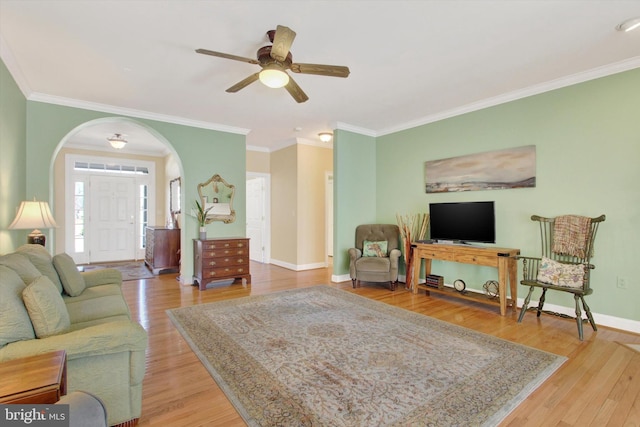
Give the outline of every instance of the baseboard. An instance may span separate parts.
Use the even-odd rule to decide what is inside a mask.
[[[592,312],[596,325],[600,325],[629,332],[640,334],[640,321],[628,319],[597,313],[592,311]],[[568,316],[575,317],[575,307],[568,307],[551,304],[545,301],[544,310],[554,312]],[[524,298],[517,298],[517,307],[521,308],[524,301]],[[537,307],[539,301],[535,301],[531,300],[528,307]],[[406,275],[399,275],[399,281],[406,283]],[[467,288],[467,291],[479,293],[483,293],[483,291],[469,288]],[[444,285],[447,286],[452,287],[452,285],[446,284]],[[419,282],[423,283],[424,279]],[[584,316],[584,309],[583,311],[583,318]]]
[[[326,262],[298,265],[289,263],[275,259],[271,259],[270,264],[271,264],[285,268],[295,271],[302,271],[316,269],[325,268],[328,266]]]
[[[333,283],[337,283],[349,281],[351,280],[351,278],[349,274],[345,274],[341,275],[333,275],[331,276],[331,280]]]

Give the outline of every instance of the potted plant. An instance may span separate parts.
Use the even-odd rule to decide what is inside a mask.
[[[205,229],[207,215],[211,208],[206,209],[200,204],[198,200],[195,201],[196,209],[196,216],[199,226],[200,239],[205,241],[206,237],[206,227]]]

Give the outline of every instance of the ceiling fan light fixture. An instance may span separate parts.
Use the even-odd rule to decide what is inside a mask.
[[[635,29],[640,28],[640,17],[638,17],[634,18],[628,19],[624,21],[616,26],[616,30],[624,32],[629,32]]]
[[[110,144],[113,148],[118,150],[123,148],[128,142],[123,136],[122,134],[117,133],[112,136],[107,138]]]
[[[331,141],[333,134],[330,132],[322,132],[318,134],[318,135],[321,141],[326,143]]]
[[[286,86],[289,82],[289,76],[281,67],[276,64],[272,64],[265,67],[259,74],[259,78],[262,83],[267,86],[271,88],[280,88]]]

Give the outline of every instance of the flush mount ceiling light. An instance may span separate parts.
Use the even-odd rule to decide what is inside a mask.
[[[289,75],[278,64],[274,63],[264,67],[262,71],[260,71],[259,76],[260,81],[265,85],[271,88],[279,88],[283,87],[289,83]]]
[[[322,132],[318,134],[318,135],[321,141],[326,143],[327,142],[331,141],[333,134],[330,132]]]
[[[115,149],[122,149],[128,142],[124,137],[122,134],[117,133],[112,136],[107,138],[111,146]]]
[[[638,17],[634,18],[628,19],[624,21],[616,26],[616,30],[625,32],[629,32],[635,29],[640,28],[640,17]]]

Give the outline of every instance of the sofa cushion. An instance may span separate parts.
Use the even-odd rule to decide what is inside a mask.
[[[48,251],[42,245],[36,244],[26,244],[19,247],[16,251],[27,256],[31,262],[43,275],[47,276],[56,287],[61,294],[63,292],[63,288],[57,273],[52,262],[52,257]]]
[[[123,319],[129,319],[129,310],[122,294],[120,285],[116,284],[110,284],[106,285],[99,285],[88,288],[80,295],[75,297],[65,296],[62,297],[68,312],[72,329],[76,329],[81,325],[84,327],[112,320],[114,316]]]
[[[15,253],[9,253],[11,254],[4,255],[0,257],[0,265],[3,265],[11,269],[17,273],[24,283],[26,285],[30,284],[36,278],[42,275],[40,271],[34,266],[26,255]]]
[[[49,336],[61,334],[68,331],[70,327],[70,318],[61,295],[54,284],[45,276],[40,276],[23,290],[22,296],[37,337],[44,338]]]
[[[53,256],[53,265],[60,279],[65,292],[71,296],[79,296],[85,289],[85,282],[83,277],[80,273],[73,259],[67,253],[61,253]]]
[[[22,295],[25,285],[18,273],[4,265],[0,265],[0,348],[9,343],[22,340],[35,339],[35,334],[27,310],[23,302]]]

